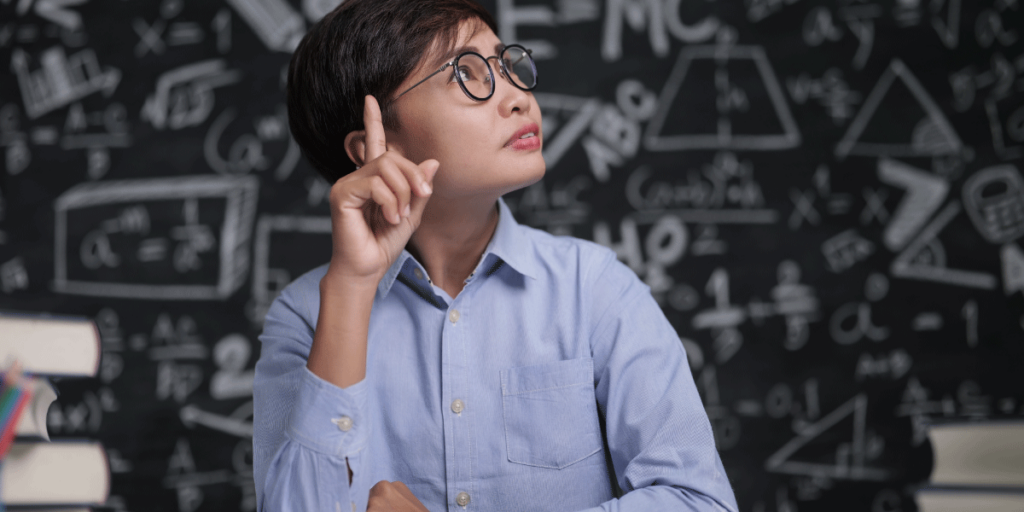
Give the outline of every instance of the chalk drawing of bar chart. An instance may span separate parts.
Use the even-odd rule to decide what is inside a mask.
[[[249,247],[257,202],[258,178],[251,176],[187,176],[181,177],[87,183],[73,187],[55,201],[55,249],[53,289],[59,293],[94,296],[160,300],[224,300],[245,282],[250,266]]]

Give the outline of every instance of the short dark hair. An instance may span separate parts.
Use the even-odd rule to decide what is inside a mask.
[[[491,14],[474,0],[347,0],[314,25],[302,39],[291,58],[287,82],[287,107],[290,130],[305,156],[319,173],[331,184],[356,169],[345,151],[343,140],[349,132],[363,129],[364,97],[370,93],[380,103],[383,125],[390,130],[398,129],[397,117],[393,111],[390,97],[429,51],[450,52],[457,43],[461,22],[476,18],[497,34],[497,25]]]

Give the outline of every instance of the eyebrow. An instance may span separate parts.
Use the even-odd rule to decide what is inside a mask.
[[[453,49],[447,52],[435,61],[433,68],[435,70],[444,64],[450,61],[457,56],[467,51],[472,51],[480,54],[480,50],[474,46],[465,45]],[[504,43],[499,42],[494,47],[495,55],[499,55],[505,47]]]

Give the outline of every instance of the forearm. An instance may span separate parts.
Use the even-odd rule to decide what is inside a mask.
[[[259,495],[258,512],[285,512],[295,510],[351,510],[350,502],[356,500],[349,485],[345,485],[346,459],[325,455],[295,442],[286,442],[280,449],[271,463],[264,482],[259,482]]]
[[[307,363],[309,370],[321,378],[341,388],[345,388],[363,380],[366,372],[367,341],[371,311],[376,289],[371,283],[357,283],[341,281],[328,275],[320,281],[320,306],[317,324]]]

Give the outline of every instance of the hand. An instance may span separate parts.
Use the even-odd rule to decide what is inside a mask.
[[[332,187],[330,193],[333,250],[328,272],[329,277],[358,282],[365,282],[374,288],[405,246],[413,233],[418,228],[424,208],[432,193],[421,188],[425,183],[429,188],[440,164],[436,160],[428,159],[417,165],[389,147],[386,142],[379,106],[374,96],[367,96],[364,105],[365,151],[362,167],[338,180]]]
[[[417,499],[403,482],[399,481],[390,482],[383,479],[372,487],[369,494],[367,512],[429,512],[427,508]]]

